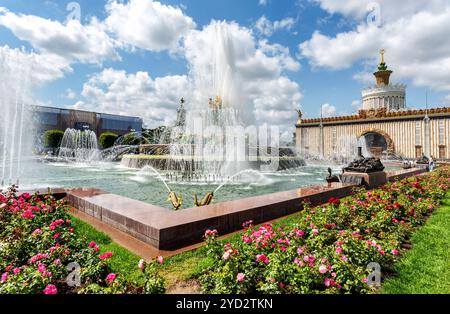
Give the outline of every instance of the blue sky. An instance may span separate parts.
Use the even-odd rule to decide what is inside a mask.
[[[255,99],[245,99],[249,112],[258,123],[277,123],[291,132],[296,119],[294,108],[300,105],[308,117],[318,116],[321,104],[326,104],[327,115],[351,114],[356,111],[359,104],[361,88],[373,84],[371,74],[377,66],[379,48],[386,48],[386,62],[394,72],[393,81],[407,84],[407,103],[409,107],[421,108],[425,107],[425,92],[429,90],[429,104],[434,107],[448,105],[450,101],[450,53],[446,37],[449,30],[450,10],[448,1],[378,1],[375,8],[367,6],[373,1],[307,0],[302,1],[276,0],[182,0],[156,1],[148,0],[106,1],[78,0],[81,10],[80,25],[67,25],[66,19],[69,13],[65,6],[71,1],[41,0],[0,0],[0,45],[12,48],[25,47],[26,54],[32,51],[47,60],[52,69],[36,90],[37,99],[44,104],[60,107],[71,107],[125,114],[141,115],[150,127],[171,122],[179,96],[187,97],[192,69],[204,65],[208,60],[197,60],[196,54],[202,54],[202,47],[195,46],[199,39],[214,41],[214,34],[207,35],[213,20],[224,21],[223,27],[236,32],[236,50],[243,46],[242,63],[245,80],[240,81],[246,93]],[[367,21],[368,14],[376,14],[381,23],[374,25]],[[168,22],[166,29],[159,26]]]

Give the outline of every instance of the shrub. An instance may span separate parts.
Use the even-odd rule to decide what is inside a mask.
[[[108,261],[115,256],[110,252],[102,252],[100,247],[95,243],[79,237],[74,230],[66,204],[64,200],[57,200],[50,195],[32,195],[25,193],[17,196],[14,186],[5,193],[0,192],[0,294],[25,293],[39,294],[76,293],[164,293],[164,280],[159,274],[159,264],[162,263],[162,258],[152,261],[144,272],[146,279],[146,285],[141,287],[134,283],[128,282],[112,272]],[[70,284],[79,282],[80,285]]]
[[[118,137],[118,135],[112,132],[105,132],[101,134],[99,138],[99,143],[102,148],[105,149],[109,148],[113,146]]]
[[[60,146],[62,139],[64,135],[64,132],[57,130],[49,130],[44,133],[44,146],[47,148],[57,148]]]
[[[327,204],[316,208],[307,207],[299,216],[295,224],[276,229],[269,223],[257,228],[253,227],[251,221],[244,223],[245,232],[240,240],[225,244],[217,240],[217,231],[208,230],[205,235],[209,255],[213,261],[212,265],[203,271],[200,280],[205,291],[211,293],[370,293],[375,289],[367,283],[370,272],[366,266],[372,262],[380,264],[383,273],[392,272],[394,263],[402,252],[402,244],[407,241],[414,230],[425,222],[426,217],[436,208],[450,186],[450,169],[446,168],[426,176],[419,176],[388,184],[379,190],[369,191],[362,189],[356,189],[351,197],[340,200],[331,198]]]

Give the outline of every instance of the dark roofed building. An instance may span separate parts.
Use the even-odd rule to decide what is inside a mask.
[[[33,106],[34,117],[37,123],[38,132],[42,133],[48,130],[59,130],[64,131],[69,128],[83,130],[88,129],[93,131],[98,135],[107,131],[113,132],[119,135],[123,135],[130,132],[142,132],[143,122],[141,118],[137,117],[117,115],[70,109],[58,108],[42,106]]]

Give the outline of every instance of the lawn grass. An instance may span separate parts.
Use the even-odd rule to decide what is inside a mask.
[[[418,230],[412,237],[412,242],[413,248],[409,251],[403,257],[395,266],[397,273],[394,277],[387,280],[383,285],[382,292],[389,294],[446,294],[450,293],[450,191],[443,202],[441,207],[436,210],[423,227]]]
[[[396,272],[395,276],[386,280],[383,285],[381,292],[388,294],[402,294],[419,293],[424,294],[433,293],[450,293],[450,191],[443,202],[441,207],[436,210],[423,227],[419,228],[413,235],[411,241],[413,246],[412,250],[408,251],[395,266]],[[140,258],[119,245],[113,242],[109,236],[77,218],[73,217],[72,221],[78,234],[90,241],[95,241],[101,248],[101,252],[111,251],[115,255],[110,260],[112,270],[132,281],[142,282],[143,278],[141,271],[136,267]],[[179,281],[185,281],[197,278],[205,267],[214,262],[207,256],[206,248],[202,246],[197,249],[176,255],[166,259],[162,269],[162,274],[166,279],[168,287]],[[297,222],[301,212],[273,222],[274,228],[288,226]],[[242,234],[237,233],[221,239],[222,243],[237,241]]]
[[[85,238],[88,242],[95,241],[100,247],[100,254],[109,251],[113,253],[113,257],[109,261],[111,268],[115,273],[124,277],[133,282],[142,283],[144,279],[141,271],[137,266],[140,258],[123,247],[117,244],[106,234],[97,230],[90,225],[77,218],[72,216],[71,219],[76,232],[80,237]]]

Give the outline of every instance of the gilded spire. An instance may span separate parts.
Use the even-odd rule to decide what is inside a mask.
[[[378,71],[388,71],[388,68],[385,62],[385,57],[384,59],[385,54],[385,50],[383,47],[380,51],[380,55],[381,61],[378,67]]]
[[[381,62],[379,63],[384,64],[385,62],[384,57],[385,53],[385,49],[383,48],[380,50]]]

